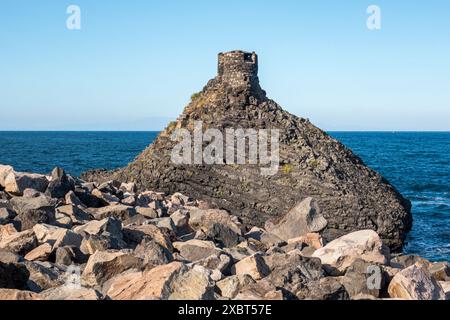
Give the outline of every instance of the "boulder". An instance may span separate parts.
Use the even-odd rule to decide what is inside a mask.
[[[343,285],[351,298],[355,298],[359,296],[365,296],[369,295],[379,299],[381,291],[384,289],[385,280],[383,270],[378,266],[359,259],[351,264],[347,270],[342,280]]]
[[[450,300],[450,281],[440,281],[439,283],[443,290],[444,291],[446,300]]]
[[[109,279],[129,269],[139,269],[141,266],[141,260],[125,252],[105,251],[98,251],[91,255],[83,272],[82,277],[82,283],[87,286],[91,287],[100,286]]]
[[[214,300],[214,283],[211,279],[211,271],[199,265],[196,265],[187,271],[180,274],[171,282],[169,291],[171,292],[167,299],[171,300]]]
[[[1,188],[5,188],[5,180],[8,175],[14,171],[13,167],[8,165],[1,165],[0,163],[0,186]]]
[[[131,218],[132,216],[136,215],[136,210],[132,207],[120,204],[111,204],[109,205],[101,208],[93,209],[92,208],[94,217],[98,220],[101,220],[107,218],[114,218],[122,220],[126,220]]]
[[[154,219],[159,217],[158,213],[154,208],[136,206],[135,209],[137,213],[138,214],[143,216],[147,218]]]
[[[104,205],[115,205],[119,204],[120,200],[118,197],[107,192],[103,192],[98,189],[94,189],[91,193],[91,195],[95,197],[101,201]]]
[[[283,294],[281,290],[279,290],[272,284],[268,280],[263,279],[254,283],[251,283],[242,287],[241,289],[234,299],[237,300],[284,300]]]
[[[15,264],[19,263],[22,259],[18,254],[14,253],[4,249],[0,249],[0,262],[6,264],[12,263]]]
[[[33,228],[34,225],[44,223],[52,223],[55,218],[55,208],[57,201],[41,194],[40,196],[32,198],[25,198],[15,197],[10,200],[11,204],[18,215],[15,219],[20,221],[22,230],[27,230]]]
[[[320,258],[325,269],[329,274],[338,275],[345,273],[346,269],[357,259],[361,259],[368,262],[385,265],[389,262],[389,252],[388,248],[384,246],[380,238],[377,233],[371,230],[361,230],[346,235],[334,240],[326,245],[326,246],[315,251],[312,256],[315,257]]]
[[[65,196],[65,201],[66,205],[72,205],[82,209],[85,209],[86,207],[84,203],[78,198],[74,192],[75,191],[69,191]]]
[[[4,207],[0,207],[0,225],[2,225],[10,223],[12,219],[16,216],[16,213],[12,210],[8,208]]]
[[[5,179],[4,184],[5,191],[15,195],[22,195],[25,189],[32,189],[36,190],[40,192],[45,192],[46,189],[49,182],[46,176],[44,175],[28,173],[21,173],[12,171],[7,175]]]
[[[231,270],[232,258],[228,255],[221,252],[217,252],[203,259],[199,260],[195,262],[195,265],[199,265],[204,267],[213,271],[217,270],[220,274],[230,274]]]
[[[245,274],[240,276],[236,275],[229,276],[224,279],[215,283],[221,296],[230,299],[234,299],[241,289],[251,284],[255,283],[255,280],[250,276]]]
[[[0,289],[0,301],[15,301],[36,300],[42,300],[41,296],[38,294],[33,292],[14,289]]]
[[[314,199],[309,197],[301,202],[282,216],[266,221],[265,228],[268,232],[272,233],[284,240],[295,238],[313,232],[319,232],[326,228],[327,222],[321,213],[320,209]]]
[[[155,240],[159,244],[171,252],[173,251],[173,247],[169,237],[164,231],[157,227],[151,224],[146,225],[136,226],[129,226],[123,229],[124,240],[132,246],[136,246],[144,240]]]
[[[55,235],[57,231],[62,229],[60,227],[47,224],[36,224],[32,229],[39,243],[39,244],[48,243],[46,242],[53,244],[56,239]]]
[[[87,212],[83,209],[77,206],[71,204],[67,205],[56,208],[56,212],[55,215],[57,218],[58,214],[68,216],[74,225],[82,225],[90,221],[91,219],[89,213]]]
[[[447,262],[437,262],[432,264],[431,264],[428,269],[431,275],[435,280],[440,281],[450,281],[450,264]]]
[[[24,259],[30,261],[47,261],[49,257],[53,250],[53,249],[52,245],[48,243],[45,243],[41,245],[30,251],[30,252],[25,255]]]
[[[256,227],[253,227],[245,236],[248,238],[254,239],[261,242],[262,243],[267,247],[279,246],[280,245],[285,242],[281,238],[276,235],[266,231],[264,229]]]
[[[87,300],[102,300],[102,295],[96,290],[88,288],[68,286],[64,285],[59,287],[49,289],[41,292],[40,296],[45,300],[66,300],[70,301]]]
[[[300,300],[349,300],[349,296],[344,286],[341,281],[338,277],[323,277],[318,281],[314,281],[310,282],[294,294]]]
[[[186,266],[179,262],[174,262],[164,265],[158,266],[148,271],[143,272],[129,273],[116,277],[109,285],[106,291],[106,295],[113,300],[153,300],[158,299],[167,300],[170,294],[170,286],[175,277],[183,271],[186,270]]]
[[[32,250],[37,246],[37,240],[33,230],[28,230],[21,232],[17,232],[5,237],[2,237],[0,243],[0,249],[5,249],[14,253],[21,255],[25,255]]]
[[[25,289],[27,286],[27,282],[30,274],[25,266],[21,264],[13,263],[6,263],[0,262],[0,288],[15,289]]]
[[[205,241],[193,239],[185,242],[174,242],[173,245],[180,253],[183,258],[190,261],[195,261],[203,259],[208,257],[214,254],[222,252],[215,246],[214,242],[210,241]]]
[[[426,264],[430,264],[431,263],[427,260],[417,255],[411,254],[401,254],[392,258],[390,262],[390,265],[395,268],[404,269],[413,265],[418,262]]]
[[[54,168],[51,174],[51,179],[49,183],[45,192],[46,195],[52,198],[64,198],[66,194],[74,189],[75,185],[75,181],[71,177],[67,175],[63,169],[56,167],[58,168]]]
[[[155,240],[147,241],[143,240],[135,249],[133,254],[137,257],[142,259],[144,265],[147,270],[151,269],[157,266],[167,264],[173,261],[173,257],[171,253],[165,248],[159,244]]]
[[[294,252],[290,254],[274,254],[271,260],[270,267],[270,274],[266,279],[278,288],[282,288],[294,294],[301,288],[310,282],[320,280],[324,274],[320,260],[321,259],[304,257],[298,252]]]
[[[251,276],[255,280],[260,280],[266,276],[270,273],[270,269],[266,264],[261,254],[258,253],[251,256],[245,258],[236,263],[232,268],[233,274],[239,275],[243,275],[247,274]]]
[[[323,247],[323,240],[319,233],[308,233],[306,234],[296,238],[288,239],[286,243],[291,244],[303,243],[317,250]]]
[[[69,246],[80,247],[83,238],[81,235],[70,230],[64,229],[63,230],[62,228],[54,232],[53,236],[55,240],[53,244],[53,250],[55,250],[60,247]]]
[[[205,210],[193,207],[188,207],[190,215],[189,224],[193,229],[198,231],[201,230],[209,240],[211,240],[223,247],[233,247],[243,240],[242,226],[237,217],[231,215],[227,212],[223,210],[211,209],[207,209]]]
[[[119,219],[111,218],[107,218],[97,221],[98,220],[91,221],[83,225],[74,228],[73,231],[79,234],[101,235],[106,233],[111,235],[117,238],[122,238],[122,224]]]
[[[432,277],[424,264],[420,262],[418,262],[413,265],[402,270],[396,274],[390,283],[388,289],[389,296],[392,298],[396,298],[410,300],[445,300],[445,294],[443,289],[439,283],[434,279]]]
[[[28,283],[28,287],[33,291],[40,292],[43,290],[60,286],[64,283],[60,272],[49,263],[36,262],[26,261],[25,265],[30,274]]]

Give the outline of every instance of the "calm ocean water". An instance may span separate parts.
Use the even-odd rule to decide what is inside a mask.
[[[415,253],[432,260],[450,260],[450,133],[423,133],[417,132],[399,133],[377,132],[331,132],[333,136],[349,147],[364,160],[367,164],[387,178],[402,194],[413,202],[414,227],[409,236],[405,252]],[[16,170],[44,173],[48,173],[56,166],[60,166],[73,175],[77,175],[86,170],[96,168],[105,168],[110,169],[124,166],[143,150],[156,136],[158,132],[0,132],[0,163],[13,165]]]

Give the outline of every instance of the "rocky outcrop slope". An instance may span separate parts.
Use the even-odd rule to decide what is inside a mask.
[[[450,268],[447,262],[433,263],[412,255],[392,256],[376,232],[369,230],[353,232],[328,243],[317,233],[294,230],[287,224],[279,224],[274,233],[259,227],[253,227],[247,232],[238,218],[208,202],[192,199],[180,193],[167,194],[151,191],[137,192],[135,184],[112,181],[101,183],[91,183],[72,178],[59,169],[55,169],[50,176],[17,173],[10,167],[0,167],[0,175],[9,169],[8,183],[0,180],[0,300],[99,300],[103,299],[126,300],[160,299],[207,300],[247,299],[301,299],[334,300],[395,298],[420,300],[449,299]],[[301,224],[304,217],[314,216],[319,222],[313,199],[307,199],[286,217],[286,221],[298,220]]]
[[[274,101],[269,99],[259,85],[257,55],[238,51],[219,54],[218,75],[206,85],[200,93],[193,95],[192,100],[177,120],[169,125],[147,149],[125,168],[113,172],[93,171],[83,174],[82,179],[93,181],[105,181],[111,179],[135,183],[140,191],[148,189],[159,190],[168,193],[181,192],[191,197],[211,202],[241,218],[244,224],[262,227],[269,218],[275,223],[305,199],[311,196],[315,201],[317,210],[326,222],[326,226],[318,231],[328,242],[352,231],[371,229],[379,233],[383,240],[392,250],[400,251],[412,223],[409,201],[405,199],[381,176],[369,168],[350,150],[308,121],[286,112]],[[238,165],[230,163],[224,158],[224,165],[176,165],[171,160],[171,153],[177,142],[170,139],[177,128],[193,130],[195,121],[202,121],[204,129],[213,128],[225,132],[226,128],[278,129],[280,134],[280,167],[277,173],[271,176],[262,176],[260,170],[263,165]]]

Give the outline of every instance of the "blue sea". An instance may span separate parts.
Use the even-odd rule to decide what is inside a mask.
[[[405,252],[418,254],[433,261],[450,260],[450,132],[441,133],[415,132],[331,132],[330,134],[349,147],[365,161],[365,163],[383,175],[406,197],[412,201],[414,222],[412,231],[408,237],[408,242],[405,248]],[[56,166],[60,166],[73,175],[77,175],[89,169],[100,168],[112,169],[126,165],[150,143],[156,138],[158,132],[0,132],[0,163],[13,165],[17,171],[48,173]]]

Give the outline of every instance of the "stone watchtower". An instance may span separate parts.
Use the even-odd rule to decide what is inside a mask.
[[[219,53],[218,58],[218,80],[234,89],[243,88],[256,89],[260,89],[258,75],[258,58],[255,52],[251,53],[237,50],[224,53]]]

